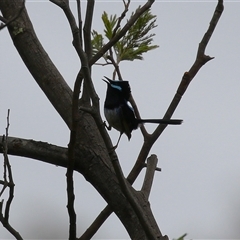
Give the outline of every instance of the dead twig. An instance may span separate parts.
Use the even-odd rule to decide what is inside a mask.
[[[145,176],[141,190],[141,191],[144,195],[147,200],[149,197],[152,185],[154,176],[156,169],[158,160],[156,155],[152,154],[147,160],[147,167]]]
[[[11,204],[13,200],[14,196],[14,189],[15,185],[13,179],[12,171],[10,163],[8,156],[8,133],[10,124],[9,117],[10,113],[10,109],[8,109],[7,118],[6,136],[3,139],[3,146],[4,166],[3,181],[0,182],[0,184],[3,184],[3,187],[0,196],[3,194],[4,190],[9,189],[9,193],[8,200],[7,198],[4,214],[3,211],[3,199],[0,205],[0,221],[3,225],[16,239],[21,240],[22,240],[22,238],[18,232],[9,224],[9,216]]]

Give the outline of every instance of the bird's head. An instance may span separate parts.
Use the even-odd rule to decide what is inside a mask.
[[[124,98],[127,102],[128,101],[131,93],[131,91],[128,81],[114,80],[112,80],[105,76],[105,79],[101,79],[104,81],[108,84],[108,88],[117,90],[117,91],[121,92],[121,95],[122,93]]]

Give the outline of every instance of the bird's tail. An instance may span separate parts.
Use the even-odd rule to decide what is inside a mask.
[[[183,121],[184,120],[176,119],[172,119],[168,120],[162,119],[136,119],[140,122],[138,123],[150,123],[163,124],[176,125],[180,125]]]

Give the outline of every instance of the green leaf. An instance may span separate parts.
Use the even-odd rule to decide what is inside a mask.
[[[102,20],[104,24],[105,28],[104,32],[106,37],[110,40],[113,36],[113,31],[117,23],[117,15],[115,14],[116,15],[111,15],[109,20],[108,15],[104,10],[104,13],[102,15]]]
[[[114,46],[117,56],[118,62],[125,60],[127,60],[132,61],[136,59],[140,60],[144,59],[142,55],[150,50],[154,49],[158,47],[157,45],[152,45],[153,38],[156,34],[149,34],[149,31],[156,27],[156,16],[151,14],[150,9],[140,16],[140,17],[119,42],[119,43]]]
[[[92,48],[93,54],[95,54],[103,47],[104,43],[102,34],[99,34],[97,31],[93,30],[92,33]]]
[[[139,17],[135,23],[127,32],[113,47],[116,59],[116,63],[118,64],[122,61],[126,61],[141,60],[143,59],[143,54],[153,49],[155,49],[159,46],[153,44],[153,38],[155,34],[149,32],[156,27],[156,15],[151,14],[150,10],[148,10]],[[102,20],[104,24],[104,34],[107,39],[110,40],[113,38],[113,34],[117,25],[118,21],[117,14],[108,16],[108,14],[104,11],[102,15]],[[92,34],[93,54],[100,50],[104,44],[103,35],[98,33],[97,31],[93,31]],[[107,60],[107,53],[103,57]],[[119,26],[117,32],[121,30]],[[131,16],[133,16],[133,12]]]

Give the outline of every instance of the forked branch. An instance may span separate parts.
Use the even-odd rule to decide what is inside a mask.
[[[165,114],[163,118],[165,119],[169,119],[171,118],[188,86],[192,80],[201,68],[205,63],[213,58],[205,55],[205,50],[210,39],[220,18],[224,8],[223,5],[223,0],[219,0],[210,23],[209,27],[204,35],[204,36],[199,45],[196,59],[189,71],[184,73],[181,81],[176,93]],[[135,164],[133,168],[128,177],[130,183],[133,183],[139,174],[149,153],[151,148],[155,142],[159,137],[165,129],[167,125],[159,125],[156,129],[151,135],[147,135],[144,142]]]
[[[181,100],[182,97],[191,81],[203,65],[207,62],[212,59],[212,58],[205,55],[205,50],[219,20],[224,9],[223,0],[219,0],[210,23],[209,27],[199,45],[196,59],[189,71],[184,74],[180,84],[175,95],[166,112],[164,116],[165,119],[170,119]],[[144,134],[145,141],[144,142],[136,162],[127,179],[132,184],[136,179],[144,166],[145,160],[149,154],[150,150],[154,143],[165,129],[167,125],[159,125],[152,135],[147,135],[149,134]],[[85,233],[92,237],[95,233],[112,212],[109,206],[106,206],[104,210],[100,213],[96,220],[88,229]],[[91,62],[92,63],[97,62],[99,53],[94,56]]]
[[[119,162],[117,156],[113,150],[110,155],[114,168],[116,174],[122,190],[125,196],[128,200],[132,206],[141,223],[141,224],[149,239],[155,239],[156,236],[154,232],[158,230],[153,228],[149,222],[146,218],[146,217],[143,210],[138,201],[133,194],[133,190],[130,186],[128,182],[126,180],[124,176]],[[148,191],[145,188],[146,192]]]
[[[2,189],[0,192],[0,197],[1,197],[4,191],[8,188],[9,189],[9,193],[4,212],[3,205],[4,204],[3,199],[0,205],[0,221],[3,225],[16,239],[21,240],[22,240],[22,238],[20,234],[10,225],[9,220],[9,215],[11,204],[13,200],[14,196],[14,189],[15,185],[13,179],[12,171],[10,163],[8,156],[8,132],[10,124],[9,121],[9,117],[10,111],[8,108],[7,121],[6,134],[3,139],[3,148],[4,164],[3,181],[0,182],[1,185],[3,185]]]

